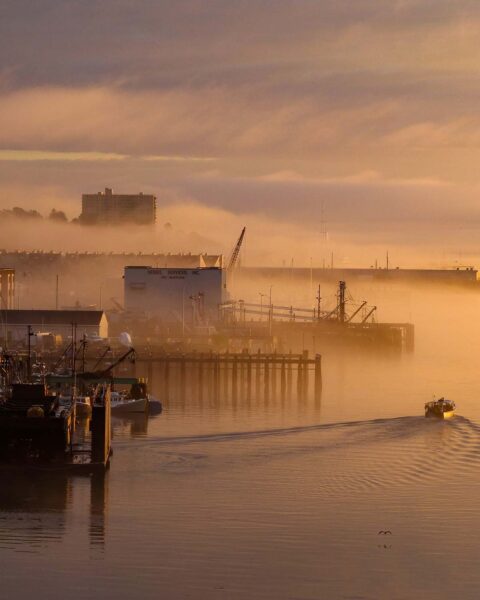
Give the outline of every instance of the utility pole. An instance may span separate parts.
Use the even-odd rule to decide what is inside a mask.
[[[182,292],[182,340],[183,340],[185,333],[185,287],[183,287]],[[192,318],[192,323],[193,321],[193,316]]]
[[[86,334],[83,334],[82,343],[82,372],[85,372],[86,360],[86,344],[87,346]]]
[[[260,322],[263,322],[263,298],[267,295],[260,292],[259,291],[260,299]]]
[[[270,307],[269,320],[269,334],[271,337],[272,333],[272,329],[273,313],[272,294],[272,285],[270,285],[269,300]]]
[[[318,291],[316,299],[317,301],[317,320],[320,321],[321,317],[321,288],[319,283],[318,287]]]
[[[313,291],[313,268],[312,257],[310,257],[310,292],[312,295]]]
[[[55,309],[58,310],[59,306],[59,276],[57,273],[56,278],[56,282],[55,301]]]
[[[346,285],[344,281],[339,282],[338,300],[338,304],[339,312],[338,310],[339,320],[341,323],[345,323],[345,299]]]
[[[73,382],[72,395],[72,402],[75,403],[76,397],[76,344],[77,324],[72,322],[72,378]]]
[[[27,329],[28,356],[27,359],[27,379],[30,384],[31,382],[31,337],[34,335],[32,331],[32,326],[28,324]]]

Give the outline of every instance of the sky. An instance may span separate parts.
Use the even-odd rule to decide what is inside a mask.
[[[119,192],[153,192],[158,198],[158,223],[195,216],[192,225],[198,234],[222,246],[222,219],[233,222],[227,236],[244,224],[251,227],[250,248],[266,233],[294,245],[305,234],[300,261],[326,251],[322,231],[327,228],[330,243],[351,256],[356,245],[373,248],[370,256],[390,246],[402,260],[411,262],[414,248],[425,263],[474,259],[480,224],[479,190],[480,114],[477,109],[480,92],[480,3],[470,0],[343,0],[196,0],[3,0],[0,6],[0,209],[17,205],[46,212],[55,207],[74,217],[79,214],[81,192],[96,192],[108,186]]]

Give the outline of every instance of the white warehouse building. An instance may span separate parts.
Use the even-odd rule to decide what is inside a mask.
[[[125,310],[133,312],[158,317],[165,322],[176,322],[184,320],[189,322],[206,323],[212,323],[219,319],[219,305],[225,301],[226,297],[225,271],[217,267],[195,268],[157,268],[142,266],[126,266],[124,273],[124,294]]]

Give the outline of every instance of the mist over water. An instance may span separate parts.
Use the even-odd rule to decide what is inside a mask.
[[[479,348],[478,291],[445,286],[391,285],[363,282],[349,285],[351,295],[378,305],[378,320],[408,322],[416,324],[416,345],[414,354],[386,353],[380,350],[317,348],[323,355],[324,386],[321,398],[314,398],[312,379],[306,399],[298,397],[295,388],[284,398],[275,393],[232,396],[230,392],[214,396],[192,384],[183,395],[174,389],[165,397],[162,371],[153,371],[152,392],[163,401],[164,412],[156,417],[114,418],[114,455],[110,471],[103,483],[78,477],[43,485],[31,480],[0,490],[0,557],[2,561],[2,588],[9,598],[24,598],[30,585],[16,574],[19,559],[45,598],[56,598],[58,585],[68,587],[70,598],[114,596],[127,599],[135,593],[145,598],[295,598],[477,598],[480,581],[476,566],[480,557],[474,531],[478,520],[479,394],[476,358]],[[459,414],[449,423],[423,418],[423,404],[436,393],[456,400]],[[271,289],[276,302],[306,303],[310,296],[310,283],[291,285],[285,280]],[[269,289],[270,281],[237,282],[238,293],[253,301],[259,290]],[[325,302],[333,301],[334,285],[324,286]]]
[[[477,281],[465,286],[396,281],[381,277],[385,268],[461,268],[480,265],[479,78],[480,3],[470,0],[346,1],[126,0],[83,2],[17,0],[0,5],[0,267],[16,268],[16,308],[95,307],[123,311],[123,268],[153,253],[230,254],[244,226],[248,227],[240,262],[244,266],[284,267],[282,278],[237,271],[227,282],[232,300],[314,309],[319,283],[322,311],[336,307],[337,281],[326,275],[330,268],[359,267],[375,273],[347,281],[348,313],[365,300],[379,323],[412,323],[415,327],[415,351],[401,352],[384,346],[334,343],[305,329],[289,336],[280,350],[322,354],[323,392],[317,395],[311,371],[306,393],[297,383],[245,386],[212,388],[212,374],[190,366],[184,388],[174,365],[168,387],[163,367],[136,363],[137,375],[148,377],[151,391],[164,405],[161,414],[114,418],[112,468],[102,477],[0,470],[0,600],[85,600],[221,600],[477,600],[480,594],[479,500],[480,414],[480,295]],[[50,210],[63,211],[70,222],[81,213],[81,196],[108,188],[118,193],[155,194],[158,218],[154,227],[88,227],[49,220]],[[423,418],[423,407],[434,395],[454,399],[458,413],[450,422]],[[13,206],[41,213],[45,218],[12,218]],[[152,258],[153,267],[169,267],[168,258]],[[124,261],[109,254],[130,253]],[[152,330],[141,339],[145,349]],[[19,257],[8,252],[33,252]]]

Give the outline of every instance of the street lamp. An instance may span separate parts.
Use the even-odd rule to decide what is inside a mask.
[[[260,309],[261,307],[261,312],[260,321],[263,321],[263,298],[267,295],[259,292],[259,295],[261,300],[260,305],[261,303]]]
[[[269,331],[270,337],[272,334],[272,328],[273,314],[272,295],[272,291],[273,285],[270,285],[269,298],[270,309],[269,318]]]

